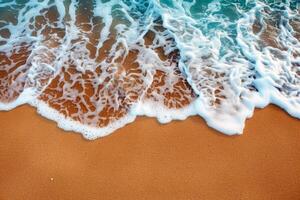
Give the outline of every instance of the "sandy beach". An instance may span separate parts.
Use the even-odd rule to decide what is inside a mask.
[[[104,128],[126,116],[138,102],[146,108],[146,102],[155,102],[169,109],[178,110],[187,106],[201,94],[206,106],[216,110],[217,115],[228,114],[242,120],[246,103],[252,108],[247,95],[255,91],[264,98],[293,111],[294,116],[299,116],[299,86],[300,64],[299,60],[300,30],[299,12],[285,4],[286,12],[273,5],[259,1],[257,5],[232,1],[213,1],[205,7],[205,0],[189,6],[188,1],[178,7],[166,3],[159,5],[160,1],[140,1],[57,1],[29,1],[19,2],[1,1],[0,14],[0,73],[0,103],[13,102],[30,87],[37,98],[62,114],[84,124]],[[83,138],[81,134],[62,130],[55,122],[38,115],[36,109],[25,104],[8,112],[0,111],[0,200],[103,200],[116,199],[183,200],[300,200],[300,120],[292,117],[278,107],[271,105],[264,109],[256,109],[253,117],[247,120],[243,135],[227,136],[207,126],[203,119],[197,116],[163,125],[153,118],[139,117],[135,121],[105,137],[90,141]],[[164,118],[164,113],[150,104],[150,111],[157,112]]]
[[[21,199],[157,199],[221,199],[225,200],[240,199],[281,199],[295,200],[300,198],[300,141],[299,120],[289,116],[279,108],[272,106],[262,110],[256,110],[254,116],[246,122],[246,128],[243,135],[230,137],[219,133],[208,127],[200,117],[192,117],[184,121],[175,121],[166,125],[159,124],[155,119],[140,117],[134,122],[106,137],[91,141],[87,141],[79,134],[64,131],[58,128],[55,123],[40,116],[36,113],[35,109],[29,106],[22,106],[10,112],[0,112],[0,199],[6,200]]]

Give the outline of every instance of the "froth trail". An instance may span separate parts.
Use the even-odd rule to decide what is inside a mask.
[[[40,114],[57,122],[62,129],[80,132],[88,139],[104,136],[125,125],[134,121],[136,116],[143,115],[155,117],[163,124],[175,119],[182,120],[192,115],[198,115],[204,118],[208,125],[226,134],[242,134],[246,118],[251,117],[255,108],[262,108],[271,103],[278,105],[294,117],[300,118],[300,3],[296,0],[284,1],[250,0],[230,1],[138,0],[96,0],[92,1],[74,0],[67,1],[55,0],[26,0],[20,1],[0,0],[0,110],[8,110],[25,103],[35,106]]]

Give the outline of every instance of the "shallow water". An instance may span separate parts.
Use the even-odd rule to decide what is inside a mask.
[[[277,105],[294,117],[300,118],[300,4],[299,0],[283,1],[260,1],[248,0],[242,1],[160,0],[96,0],[92,1],[74,0],[40,0],[24,1],[0,0],[0,110],[8,110],[25,103],[35,106],[40,114],[57,122],[60,127],[82,133],[88,140],[106,135],[134,120],[139,115],[155,117],[163,124],[175,119],[182,120],[192,115],[198,115],[206,120],[208,125],[226,134],[239,134],[243,131],[245,120],[251,117],[255,108],[262,108],[271,103]]]

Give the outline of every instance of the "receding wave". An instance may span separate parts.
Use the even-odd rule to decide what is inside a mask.
[[[157,118],[162,124],[175,120],[183,120],[192,115],[198,115],[206,120],[208,125],[226,134],[242,134],[246,118],[251,117],[255,108],[262,108],[271,103],[280,107],[294,117],[300,118],[300,4],[297,0],[283,1],[251,0],[221,1],[201,0],[69,0],[0,0],[0,110],[9,110],[26,103],[36,107],[40,114],[57,122],[62,129],[80,132],[88,139],[104,136],[125,125],[134,121],[137,116],[144,115]]]

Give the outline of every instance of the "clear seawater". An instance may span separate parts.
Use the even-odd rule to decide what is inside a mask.
[[[0,110],[9,110],[23,104],[29,104],[35,107],[40,114],[57,122],[62,129],[80,132],[88,139],[104,136],[125,125],[134,121],[136,117],[144,115],[157,118],[161,123],[167,123],[173,120],[183,120],[190,116],[195,115],[204,118],[208,125],[226,134],[242,134],[247,117],[251,117],[255,108],[262,108],[270,104],[275,104],[294,117],[300,118],[300,0],[209,0],[44,0],[0,0]]]

